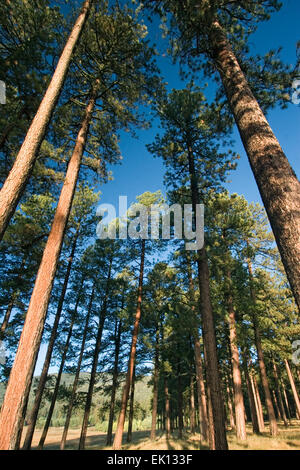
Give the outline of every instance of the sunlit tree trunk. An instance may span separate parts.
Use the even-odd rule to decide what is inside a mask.
[[[145,253],[145,239],[141,239],[141,249],[140,268],[138,289],[138,293],[137,306],[135,320],[132,335],[132,339],[129,359],[127,371],[125,384],[123,389],[121,405],[121,410],[119,416],[118,422],[113,445],[114,450],[118,450],[121,448],[125,419],[126,411],[130,388],[131,386],[135,361],[137,341],[140,321],[141,315],[142,295],[143,283],[144,269]]]
[[[288,422],[284,407],[283,401],[282,399],[280,383],[276,364],[274,360],[273,361],[273,369],[275,382],[278,398],[278,402],[281,415],[283,421],[286,428],[288,426]]]
[[[157,323],[156,329],[155,352],[154,360],[153,381],[153,390],[152,413],[152,419],[150,439],[155,441],[156,433],[157,410],[158,404],[158,391],[159,369],[159,326]]]
[[[133,424],[134,408],[134,402],[135,382],[135,366],[134,368],[132,380],[130,395],[129,415],[128,420],[127,443],[131,442],[132,438],[132,428]]]
[[[96,82],[86,109],[80,130],[77,137],[75,147],[69,163],[65,180],[61,192],[50,233],[44,251],[32,294],[23,329],[13,367],[11,372],[0,415],[0,449],[14,449],[17,434],[21,422],[23,410],[29,390],[32,372],[40,344],[49,301],[65,232],[74,195],[82,157],[87,139],[88,131],[96,98],[99,81]]]
[[[300,403],[298,393],[295,384],[294,380],[288,361],[285,359],[284,361],[287,373],[291,387],[295,403],[296,409],[298,415],[298,419],[300,419]]]
[[[36,390],[34,402],[28,418],[28,425],[23,446],[24,451],[30,449],[38,415],[43,393],[45,388],[49,368],[56,338],[66,293],[70,276],[79,233],[79,227],[73,239],[72,247],[66,271],[63,286],[61,291],[53,325],[52,324],[51,335],[48,344],[47,350],[41,374],[39,378],[39,382]]]
[[[41,144],[44,137],[54,109],[63,86],[69,67],[74,49],[79,39],[87,18],[93,0],[85,0],[80,13],[75,23],[58,62],[53,76],[36,114],[32,122],[13,166],[0,192],[0,241],[23,193],[25,187],[28,180],[31,175],[39,150]],[[9,434],[7,440],[9,439]]]
[[[224,88],[254,175],[276,240],[283,264],[297,304],[300,310],[300,184],[283,151],[251,90],[222,28],[218,21],[213,21],[210,37],[211,43],[211,53],[216,67],[220,74]]]

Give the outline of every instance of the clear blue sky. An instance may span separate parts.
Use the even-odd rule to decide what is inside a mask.
[[[100,187],[102,193],[101,202],[117,205],[118,195],[127,195],[129,204],[136,196],[146,191],[154,191],[161,189],[164,193],[163,178],[164,170],[161,159],[153,158],[144,145],[151,142],[158,129],[154,127],[149,130],[139,132],[139,140],[131,138],[128,134],[121,137],[121,148],[124,159],[122,165],[112,167],[114,180]],[[300,0],[285,0],[281,11],[273,15],[270,21],[261,23],[256,33],[251,36],[252,52],[264,53],[273,48],[283,47],[281,58],[286,62],[294,65],[296,61],[296,45],[300,38],[299,20],[300,16]],[[287,110],[274,109],[267,115],[273,130],[298,176],[300,176],[300,162],[299,158],[300,136],[300,107],[290,103]],[[233,134],[235,139],[235,149],[241,156],[237,170],[230,175],[231,182],[228,186],[229,192],[236,192],[245,196],[248,201],[261,201],[248,161],[236,129]],[[177,67],[172,65],[169,57],[160,57],[158,61],[163,77],[168,83],[170,87],[179,88],[184,87],[184,83],[179,80]],[[157,28],[150,38],[161,46],[160,32]],[[201,82],[196,84],[201,86]]]

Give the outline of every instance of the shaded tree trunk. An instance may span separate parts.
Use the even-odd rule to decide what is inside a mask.
[[[121,448],[125,419],[126,411],[130,388],[131,386],[135,361],[137,340],[141,315],[142,296],[143,282],[144,271],[145,251],[145,241],[143,238],[141,241],[141,249],[140,268],[138,289],[138,293],[137,306],[135,320],[132,335],[132,339],[129,359],[127,371],[125,384],[123,389],[121,405],[121,410],[119,416],[118,422],[113,445],[113,450],[118,450]]]
[[[156,330],[155,352],[154,359],[153,384],[153,392],[152,415],[152,419],[150,439],[155,441],[156,433],[157,408],[158,406],[158,391],[159,369],[159,326],[157,323]]]
[[[232,395],[228,376],[226,378],[226,386],[227,398],[227,402],[229,414],[229,421],[231,429],[234,430],[236,429],[234,414],[233,409],[232,399]]]
[[[180,362],[180,358],[178,358],[177,367],[177,397],[178,417],[178,435],[179,439],[182,439],[183,433],[183,424],[184,426],[183,417],[183,407],[182,386],[181,369]],[[178,345],[177,347],[179,351],[180,350]]]
[[[277,244],[286,273],[297,304],[300,311],[300,215],[299,211],[300,203],[300,183],[295,174],[250,88],[223,30],[218,21],[214,21],[211,28],[212,57],[218,70],[245,149],[265,207]]]
[[[90,413],[92,404],[92,400],[93,392],[96,381],[97,370],[99,355],[101,347],[103,330],[107,312],[107,304],[110,288],[111,274],[113,258],[113,254],[109,262],[109,266],[107,278],[104,298],[100,314],[95,346],[92,366],[90,378],[86,399],[84,414],[79,442],[79,450],[84,450],[87,431]]]
[[[258,412],[259,426],[260,432],[264,432],[265,428],[264,419],[263,413],[261,400],[259,391],[255,375],[250,374],[250,378],[252,387],[253,387],[254,395]]]
[[[93,286],[88,307],[85,324],[83,332],[81,347],[77,366],[72,388],[71,396],[69,402],[62,438],[60,444],[60,450],[64,450],[68,431],[72,413],[73,407],[75,401],[77,388],[80,374],[81,365],[83,358],[88,330],[89,323],[90,319],[95,292],[95,286]]]
[[[129,417],[128,422],[127,443],[131,442],[132,438],[133,414],[134,416],[134,402],[135,382],[135,365],[134,368],[132,380],[130,395],[130,396]]]
[[[78,42],[92,4],[92,0],[85,0],[80,13],[69,36],[63,51],[61,55],[50,83],[36,114],[32,122],[12,168],[0,192],[0,241],[23,193],[28,180],[31,175],[40,147],[64,83],[75,47]]]
[[[79,227],[75,234],[69,259],[62,289],[60,296],[54,321],[52,328],[51,333],[43,366],[35,396],[34,403],[29,415],[28,421],[28,425],[25,438],[23,445],[24,450],[30,450],[36,422],[46,383],[52,355],[57,334],[58,327],[62,311],[71,271],[73,261],[79,234]]]
[[[245,351],[243,353],[243,367],[247,389],[248,393],[252,425],[254,435],[255,434],[260,434],[259,419],[258,413],[259,413],[257,404],[255,399],[253,387],[252,386],[250,377],[248,369],[248,364],[247,357]]]
[[[119,358],[121,338],[122,328],[122,321],[119,319],[117,333],[115,330],[115,353],[114,364],[113,375],[112,388],[110,405],[109,418],[108,428],[107,435],[107,442],[106,440],[107,445],[112,445],[112,434],[114,417],[115,403],[117,389],[118,381],[119,369],[118,371]]]
[[[215,450],[228,450],[228,445],[226,435],[224,408],[219,370],[214,322],[210,293],[209,270],[206,250],[204,245],[203,249],[197,250],[197,258],[198,278],[200,294],[200,309],[202,320],[203,339],[206,352],[205,356],[206,364],[206,372],[208,385],[210,389],[210,393],[215,436],[214,440],[215,444]],[[199,198],[194,160],[192,149],[188,142],[188,160],[190,180],[191,196],[194,214],[196,214],[196,207],[199,202]]]
[[[196,430],[196,417],[195,404],[194,385],[194,376],[192,372],[190,374],[190,426],[191,434],[195,434]]]
[[[165,406],[165,425],[166,439],[168,440],[170,439],[171,431],[170,409],[170,400],[168,384],[168,380],[165,371],[164,374],[164,386]]]
[[[56,402],[60,384],[61,378],[63,371],[71,338],[73,330],[74,323],[77,315],[78,306],[80,301],[81,292],[79,292],[76,302],[74,310],[69,327],[68,335],[64,347],[61,362],[56,380],[55,386],[48,413],[41,437],[38,446],[38,450],[42,450],[45,442],[52,417]]]
[[[278,399],[278,403],[281,416],[284,423],[285,427],[288,427],[288,422],[284,407],[283,401],[282,399],[280,383],[276,364],[274,360],[273,361],[273,369],[275,382],[277,393]]]

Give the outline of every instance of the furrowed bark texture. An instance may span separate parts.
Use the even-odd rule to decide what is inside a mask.
[[[249,86],[247,81],[219,23],[216,21],[212,23],[211,34],[212,57],[221,77],[225,91],[255,178],[272,228],[287,276],[297,304],[300,311],[300,183],[296,176]]]

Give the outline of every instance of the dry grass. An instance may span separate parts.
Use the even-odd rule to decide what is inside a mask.
[[[246,443],[238,442],[233,431],[228,431],[229,450],[300,450],[300,423],[294,420],[291,425],[287,429],[279,423],[279,436],[273,439],[268,433],[267,426],[265,433],[258,436],[252,434],[251,426],[247,426],[248,438]],[[156,441],[149,440],[150,431],[137,431],[133,433],[133,439],[130,444],[126,443],[126,433],[124,433],[123,446],[123,450],[192,450],[209,449],[203,442],[200,446],[199,434],[192,435],[188,433],[184,434],[184,439],[179,439],[175,432],[170,439],[166,439],[165,435],[158,431]],[[97,431],[93,428],[89,428],[86,443],[86,449],[95,450],[111,450],[111,447],[106,446],[106,434],[102,432]],[[44,448],[48,450],[58,450],[63,428],[56,428],[50,428]],[[65,450],[78,449],[80,429],[70,429]],[[33,440],[33,448],[36,448],[42,431],[36,430]]]

